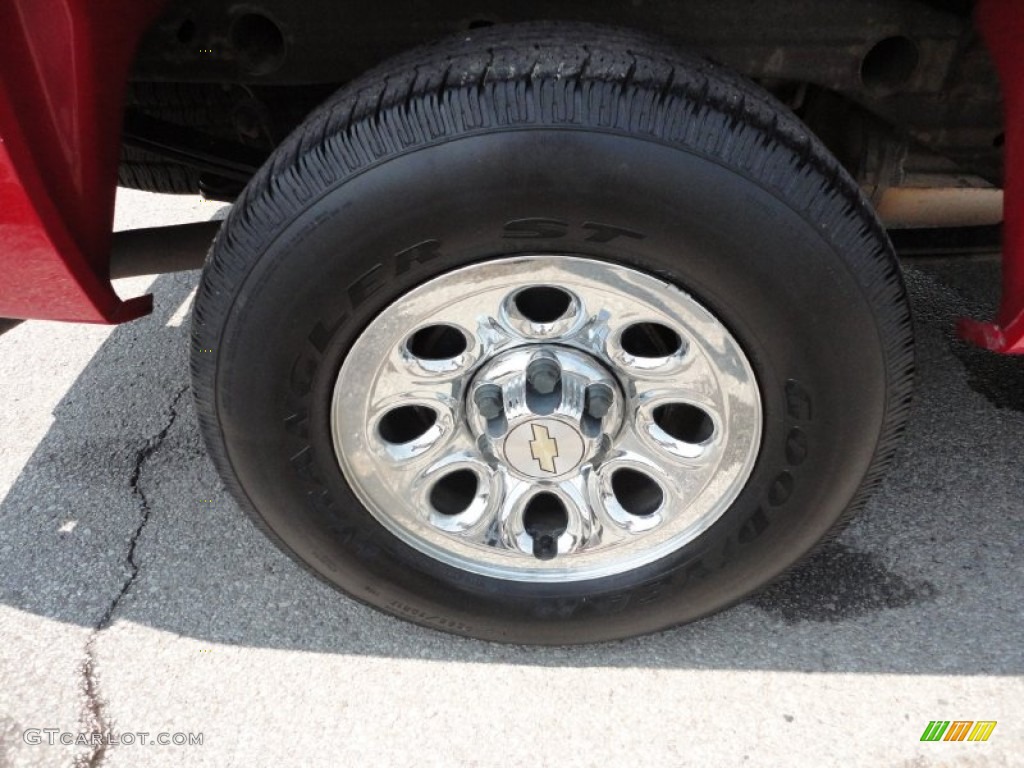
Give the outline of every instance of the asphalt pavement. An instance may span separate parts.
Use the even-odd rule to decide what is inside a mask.
[[[559,766],[1024,766],[1024,572],[1019,565],[1024,539],[1024,359],[998,358],[962,345],[950,333],[955,316],[989,314],[998,298],[998,261],[917,258],[906,270],[918,327],[918,387],[912,420],[897,463],[872,503],[841,537],[788,579],[733,610],[689,626],[634,640],[584,647],[544,649],[498,645],[447,636],[384,616],[338,594],[303,571],[258,534],[223,489],[201,444],[188,387],[188,310],[199,273],[118,281],[121,294],[155,293],[154,315],[116,328],[28,321],[0,337],[0,766]],[[224,213],[217,203],[121,191],[118,203],[118,228],[204,220]],[[998,721],[987,742],[921,742],[921,734],[931,720]],[[115,744],[60,743],[109,729],[131,737]]]

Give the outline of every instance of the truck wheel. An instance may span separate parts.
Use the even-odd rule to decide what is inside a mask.
[[[658,630],[720,610],[770,582],[838,530],[882,477],[907,416],[913,365],[910,317],[899,268],[886,235],[854,183],[796,117],[755,86],[713,65],[628,33],[571,23],[489,28],[406,54],[340,91],[287,140],[245,190],[213,247],[194,308],[192,366],[199,420],[211,454],[234,497],[268,535],[314,573],[360,601],[426,626],[491,640],[562,644],[619,638]]]

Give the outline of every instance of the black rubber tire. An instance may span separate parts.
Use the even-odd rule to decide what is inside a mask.
[[[238,104],[249,95],[243,88],[208,83],[137,82],[130,84],[126,98],[126,108],[130,111],[195,130],[205,134],[269,151],[268,137],[257,139],[241,137],[236,131],[233,114]],[[227,180],[134,146],[122,145],[118,172],[118,186],[156,193],[177,194],[203,194],[210,199],[233,201],[242,184],[233,180]]]
[[[131,83],[126,96],[126,108],[149,116],[223,136],[226,129],[230,138],[231,125],[229,108],[230,100],[218,85],[194,83]],[[118,171],[118,186],[158,193],[177,194],[197,194],[200,190],[200,170],[134,147],[123,146]]]
[[[904,286],[888,239],[854,182],[796,118],[760,89],[716,66],[628,33],[573,24],[537,24],[481,30],[403,55],[340,91],[283,144],[239,198],[212,250],[195,303],[191,362],[199,421],[213,459],[235,498],[271,538],[319,576],[361,601],[429,627],[493,640],[561,644],[621,638],[686,622],[728,606],[768,583],[837,531],[881,480],[907,416],[912,384],[912,330]],[[763,444],[750,480],[733,506],[705,533],[670,556],[637,570],[593,581],[535,585],[489,579],[444,566],[396,540],[357,502],[339,470],[328,425],[330,392],[347,349],[374,315],[414,286],[462,264],[519,253],[573,253],[628,264],[681,286],[717,314],[740,342],[758,375],[764,409]],[[504,223],[530,217],[549,220],[535,239],[505,238]],[[584,223],[606,222],[644,235],[598,243]]]
[[[118,186],[156,193],[173,194],[197,194],[200,189],[200,173],[197,169],[171,161],[154,154],[132,147],[123,147],[118,172]]]

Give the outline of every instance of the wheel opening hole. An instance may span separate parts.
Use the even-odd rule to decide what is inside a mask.
[[[522,316],[534,323],[544,324],[553,322],[564,316],[571,306],[572,298],[569,293],[559,288],[548,286],[534,286],[517,292],[513,300],[517,309]]]
[[[237,17],[230,28],[229,39],[237,54],[240,65],[247,71],[253,74],[262,75],[272,72],[278,68],[284,60],[285,48],[285,41],[283,33],[276,23],[265,15],[257,13],[246,13]]]
[[[683,350],[683,340],[677,332],[667,326],[657,323],[646,322],[630,325],[624,330],[621,337],[621,345],[626,352],[634,357],[643,358],[659,358],[671,356]]]
[[[410,354],[420,359],[433,361],[453,359],[457,357],[466,351],[468,345],[465,335],[459,330],[449,325],[438,324],[424,327],[412,334],[406,343],[406,347]]]
[[[652,478],[641,472],[633,469],[623,468],[614,472],[611,483],[613,492],[621,507],[630,514],[638,516],[647,516],[658,510],[663,503],[663,493],[660,487]]]
[[[478,484],[478,479],[475,473],[468,469],[460,469],[446,475],[437,481],[431,490],[429,499],[431,504],[436,511],[445,515],[457,515],[468,509],[477,494]]]
[[[568,514],[560,498],[553,493],[543,492],[537,494],[528,502],[523,515],[523,527],[533,540],[533,555],[539,559],[551,559],[557,554],[557,539],[564,533],[568,526]]]
[[[714,423],[710,415],[702,409],[696,406],[684,403],[671,403],[657,406],[653,413],[654,422],[667,434],[674,439],[685,443],[700,444],[711,438],[714,433]]]
[[[387,412],[380,420],[378,424],[378,432],[383,440],[394,445],[399,445],[411,442],[426,433],[435,423],[437,419],[437,414],[433,409],[418,405],[403,405],[395,408]]]
[[[906,36],[895,36],[881,40],[872,47],[864,57],[861,67],[861,80],[866,87],[876,89],[892,89],[904,85],[911,79],[917,68],[919,60],[919,50],[915,42]]]
[[[474,19],[467,24],[467,28],[471,30],[478,29],[486,28],[494,26],[494,22],[490,20],[484,19]]]
[[[539,535],[546,534],[560,536],[568,527],[568,515],[560,498],[553,493],[543,492],[535,495],[528,503],[524,512],[523,522],[526,532],[535,538]]]

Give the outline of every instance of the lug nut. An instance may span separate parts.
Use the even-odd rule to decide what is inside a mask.
[[[480,414],[487,420],[495,419],[502,413],[503,407],[503,394],[501,388],[494,384],[484,384],[477,389],[474,394],[474,401]]]
[[[603,384],[593,384],[586,389],[586,410],[587,414],[596,419],[601,419],[607,414],[613,403],[613,394],[611,388]]]
[[[540,394],[548,394],[554,391],[559,381],[561,372],[560,367],[557,361],[546,357],[541,357],[532,361],[527,368],[527,380],[536,392]]]
[[[554,558],[558,553],[558,547],[556,538],[550,535],[539,535],[533,538],[533,553],[536,558],[540,560],[549,560]]]

